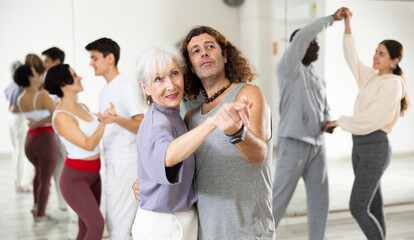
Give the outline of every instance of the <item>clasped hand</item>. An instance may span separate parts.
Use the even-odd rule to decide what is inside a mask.
[[[326,123],[325,121],[324,131],[328,133],[332,134],[334,130],[337,126],[337,125],[336,121],[327,121]]]
[[[249,128],[250,109],[253,105],[253,103],[250,103],[248,99],[244,95],[241,102],[227,103],[222,106],[214,116],[216,126],[219,130],[228,135],[232,135],[239,131],[243,125]]]
[[[39,122],[31,119],[28,119],[28,123],[27,123],[30,130],[36,129],[36,128],[40,126],[40,124],[38,123]]]
[[[115,122],[117,117],[118,117],[115,107],[115,106],[111,101],[110,103],[110,107],[105,110],[104,113],[95,113],[95,114],[98,118],[98,120],[102,123],[109,124]]]

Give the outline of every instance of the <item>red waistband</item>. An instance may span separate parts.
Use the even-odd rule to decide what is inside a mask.
[[[51,127],[53,126],[41,126],[43,127],[39,127],[35,129],[29,130],[28,130],[27,134],[32,135],[30,136],[35,136],[40,133],[45,131],[49,131],[54,132],[53,128]]]
[[[100,158],[93,160],[86,160],[74,159],[66,158],[65,163],[65,165],[79,171],[88,172],[99,172],[101,164],[100,159]]]

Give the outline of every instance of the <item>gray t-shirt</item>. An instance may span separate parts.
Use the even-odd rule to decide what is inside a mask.
[[[224,133],[217,129],[212,132],[195,152],[196,162],[196,184],[198,196],[197,208],[199,217],[199,239],[203,240],[214,239],[275,239],[275,228],[272,213],[272,204],[271,200],[272,182],[271,177],[272,141],[267,141],[268,151],[267,157],[263,165],[255,165],[248,162],[241,157],[235,145],[229,143]],[[239,84],[225,96],[222,102],[207,114],[202,115],[200,107],[196,109],[189,123],[189,129],[192,129],[204,122],[208,117],[214,115],[224,103],[234,102],[240,90],[245,84]]]

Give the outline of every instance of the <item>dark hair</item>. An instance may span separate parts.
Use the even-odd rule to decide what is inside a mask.
[[[120,48],[118,44],[114,41],[112,39],[106,38],[101,38],[97,40],[88,44],[85,48],[86,50],[90,51],[94,50],[98,51],[102,53],[104,57],[111,53],[114,55],[115,61],[115,65],[116,67],[120,57]]]
[[[291,35],[289,41],[290,42],[292,42],[293,39],[296,34],[300,29],[296,29]]]
[[[42,74],[45,72],[45,68],[43,62],[40,57],[35,54],[27,54],[25,60],[25,64],[28,65],[32,66],[38,74]]]
[[[403,55],[403,47],[401,43],[395,40],[383,40],[380,44],[384,45],[388,51],[389,54],[391,59],[396,59],[396,58],[400,61],[394,66],[393,70],[393,74],[398,75],[402,77],[404,81],[405,87],[404,86],[405,91],[405,95],[403,99],[400,101],[401,105],[400,114],[403,116],[409,104],[409,99],[407,93],[407,86],[405,78],[402,70],[399,65],[399,62],[401,62]]]
[[[20,86],[25,87],[30,86],[29,76],[34,76],[30,65],[28,65],[26,64],[21,66],[16,69],[13,75],[13,78],[16,84],[17,84]]]
[[[56,47],[52,47],[42,52],[42,55],[46,55],[52,59],[54,61],[58,59],[59,61],[60,59],[60,63],[63,63],[65,58],[65,53],[60,49]]]
[[[59,64],[49,69],[45,79],[45,89],[49,91],[49,93],[56,95],[61,98],[63,95],[61,88],[67,85],[71,85],[74,81],[73,77],[70,72],[69,67],[71,67],[67,64]]]
[[[221,49],[223,56],[225,50],[227,54],[227,62],[225,65],[225,73],[226,77],[232,82],[249,82],[253,80],[256,76],[252,68],[249,64],[248,61],[236,47],[228,41],[223,34],[212,28],[207,26],[197,26],[190,31],[182,42],[181,45],[180,50],[184,57],[187,65],[190,70],[192,66],[187,49],[187,47],[192,38],[206,33],[211,36],[215,38]],[[187,71],[185,75],[184,88],[184,100],[191,100],[196,99],[203,87],[200,80],[196,74],[191,71]]]

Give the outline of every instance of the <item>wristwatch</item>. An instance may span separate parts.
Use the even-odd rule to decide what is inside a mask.
[[[239,136],[228,136],[228,141],[233,144],[236,144],[241,142],[244,141],[245,136],[246,132],[246,128],[244,125],[242,129],[242,134]]]

